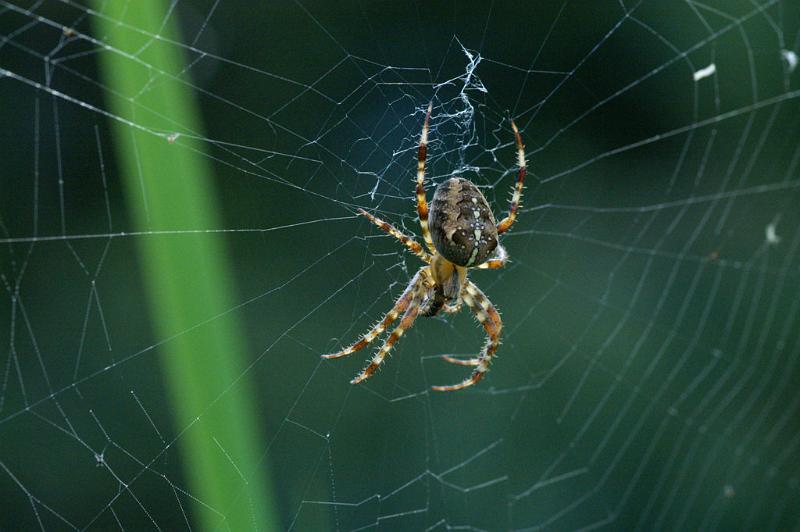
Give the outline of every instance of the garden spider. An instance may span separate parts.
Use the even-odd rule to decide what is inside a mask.
[[[431,387],[436,391],[456,391],[473,385],[483,378],[498,348],[502,326],[501,318],[495,307],[478,287],[466,278],[468,268],[495,269],[503,267],[509,259],[504,247],[498,244],[498,235],[507,231],[515,221],[520,204],[526,170],[525,154],[520,134],[513,120],[511,124],[515,137],[519,169],[508,214],[504,219],[497,223],[484,196],[470,180],[454,176],[436,188],[429,212],[424,185],[429,123],[432,105],[428,107],[419,143],[416,188],[417,211],[423,237],[430,254],[419,243],[390,224],[361,209],[359,213],[404,244],[426,264],[414,276],[391,310],[373,328],[354,344],[336,353],[321,356],[327,359],[344,357],[362,349],[374,340],[403,313],[401,321],[361,373],[352,380],[352,384],[360,383],[374,374],[396,342],[413,323],[418,315],[434,316],[441,310],[448,313],[456,313],[464,301],[484,328],[488,339],[480,354],[475,358],[461,359],[446,355],[441,356],[446,362],[475,367],[470,377],[455,385]],[[496,247],[497,252],[494,258],[489,258]]]

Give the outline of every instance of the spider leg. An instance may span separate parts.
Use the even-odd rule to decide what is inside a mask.
[[[449,314],[453,314],[458,313],[461,309],[463,301],[460,296],[459,297],[454,305],[446,304],[443,306],[442,311]]]
[[[417,209],[420,225],[424,240],[428,248],[431,252],[435,251],[429,228],[428,217],[429,212],[424,185],[425,177],[425,167],[427,152],[429,121],[432,110],[432,101],[428,107],[420,139],[418,151],[418,163],[416,185],[416,191]]]
[[[447,386],[432,386],[433,391],[456,391],[473,385],[480,381],[488,370],[492,359],[498,349],[502,326],[502,322],[496,309],[481,290],[471,282],[467,281],[463,297],[464,302],[470,307],[478,320],[483,326],[487,334],[488,340],[481,353],[476,359],[470,359],[462,360],[447,356],[443,359],[457,364],[475,366],[473,373],[461,383]]]
[[[359,340],[350,346],[336,353],[321,355],[324,359],[334,359],[343,357],[351,354],[364,348],[382,334],[384,330],[392,324],[402,312],[406,311],[422,285],[422,276],[418,272],[412,279],[403,293],[398,299],[392,309],[367,333]]]
[[[520,204],[522,195],[524,179],[527,167],[524,148],[519,131],[512,119],[511,124],[515,137],[517,152],[517,156],[519,168],[518,175],[509,209],[509,213],[497,226],[497,230],[498,234],[503,233],[509,229],[515,221]]]
[[[389,353],[394,344],[413,323],[419,312],[425,290],[424,284],[420,283],[414,290],[410,303],[397,327],[393,330],[380,349],[374,356],[364,370],[351,381],[351,384],[357,384],[367,379],[374,374]]]
[[[442,359],[447,362],[459,365],[468,366],[478,366],[481,360],[479,357],[463,358],[458,358],[452,355],[441,355]],[[445,305],[442,310],[447,313],[455,313],[459,311],[462,305],[463,301],[462,297],[460,295],[455,305]],[[507,258],[506,257],[504,248],[502,252],[503,259]],[[488,268],[482,264],[482,265],[477,268]],[[494,261],[488,261],[487,264]]]
[[[478,366],[481,360],[479,357],[462,359],[463,358],[457,358],[451,355],[441,355],[442,359],[447,362],[459,365],[468,366]]]
[[[427,263],[431,263],[431,256],[423,249],[422,245],[415,241],[413,238],[406,235],[397,229],[392,225],[374,216],[363,209],[358,209],[358,213],[366,217],[374,224],[382,230],[396,238],[407,247],[422,260]]]
[[[475,267],[475,268],[480,269],[499,269],[505,266],[508,262],[508,255],[506,250],[502,245],[498,244],[497,251],[497,256],[493,259],[491,259]]]

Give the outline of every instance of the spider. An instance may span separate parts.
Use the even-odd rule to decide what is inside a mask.
[[[515,221],[520,204],[526,170],[525,153],[520,134],[512,119],[510,123],[515,136],[519,169],[507,217],[497,223],[485,197],[470,180],[460,177],[453,177],[441,183],[436,189],[429,210],[425,190],[425,169],[430,115],[433,107],[429,104],[419,141],[416,186],[417,213],[422,233],[428,252],[419,243],[390,224],[362,209],[358,211],[382,230],[396,238],[425,263],[413,277],[391,310],[368,332],[352,345],[336,353],[321,356],[327,359],[340,358],[359,351],[381,335],[403,313],[400,322],[362,372],[352,380],[352,384],[363,382],[376,372],[394,345],[420,314],[429,318],[441,312],[456,313],[465,302],[483,327],[489,339],[478,356],[466,360],[442,354],[445,361],[455,364],[475,367],[471,375],[458,384],[432,387],[434,391],[455,391],[474,385],[483,378],[499,345],[502,323],[498,311],[481,290],[467,278],[468,268],[499,269],[508,262],[507,252],[498,242],[498,235],[508,231]]]

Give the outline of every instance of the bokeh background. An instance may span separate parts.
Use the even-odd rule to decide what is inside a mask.
[[[794,529],[800,526],[800,366],[800,125],[797,56],[800,51],[800,9],[791,1],[659,2],[430,2],[212,1],[147,3],[1,0],[0,13],[0,530],[290,529],[295,530]],[[452,394],[429,393],[429,385],[459,382],[465,369],[442,363],[437,354],[472,354],[483,344],[482,332],[467,314],[417,321],[376,376],[357,388],[349,384],[371,351],[333,362],[318,358],[352,342],[386,311],[421,264],[354,212],[364,207],[418,236],[412,190],[420,128],[428,101],[433,101],[428,191],[455,172],[477,182],[500,217],[517,173],[509,117],[521,127],[530,167],[522,214],[504,241],[513,262],[503,271],[471,275],[503,313],[504,341],[490,375],[475,388]],[[187,220],[174,213],[196,209],[185,187],[206,185],[208,214]],[[219,276],[193,280],[211,260],[182,251],[210,244]],[[175,297],[165,311],[163,293],[181,285],[194,299]],[[187,115],[163,95],[170,92],[195,113]],[[166,269],[153,266],[160,253],[173,253]],[[144,3],[159,16],[141,19]],[[174,62],[158,63],[157,49]]]

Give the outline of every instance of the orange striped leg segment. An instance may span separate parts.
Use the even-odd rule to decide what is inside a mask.
[[[498,244],[496,257],[481,264],[475,267],[478,269],[499,269],[503,267],[507,264],[508,260],[508,255],[506,250],[502,245]]]
[[[345,349],[337,353],[322,355],[322,358],[329,359],[340,358],[351,354],[364,348],[382,334],[384,330],[392,324],[402,312],[406,311],[417,293],[421,290],[422,283],[419,271],[411,281],[403,293],[396,302],[394,307],[366,334],[358,341]]]
[[[459,365],[466,366],[475,366],[479,365],[481,358],[466,358],[468,359],[457,358],[451,355],[441,355],[442,359],[447,362]]]
[[[432,101],[428,107],[420,139],[418,151],[418,161],[416,185],[416,195],[418,216],[424,240],[429,250],[433,253],[434,248],[429,228],[428,217],[429,212],[424,185],[425,177],[425,167],[427,152],[429,125],[429,121],[432,109]]]
[[[351,384],[357,384],[371,377],[378,369],[394,345],[408,328],[411,327],[419,312],[425,290],[423,285],[421,284],[415,287],[411,301],[400,322],[386,340],[383,345],[370,361],[365,369],[351,381]]]
[[[363,209],[358,209],[359,214],[366,217],[379,228],[392,236],[396,238],[412,251],[416,255],[422,260],[428,264],[431,260],[431,256],[423,249],[422,245],[415,241],[413,238],[406,235],[397,229],[392,225],[374,216]]]
[[[443,357],[446,361],[462,365],[475,366],[473,373],[461,383],[448,386],[432,386],[433,391],[453,391],[460,390],[473,385],[480,381],[488,370],[492,359],[498,349],[502,328],[502,324],[499,314],[494,306],[483,293],[483,292],[472,283],[467,281],[463,298],[464,302],[469,306],[486,331],[488,338],[487,342],[481,353],[477,358],[461,360],[450,356]]]
[[[442,359],[447,362],[464,366],[478,366],[481,360],[479,357],[467,358],[458,358],[452,355],[441,355]],[[460,308],[462,302],[462,298],[460,298],[455,306],[451,306],[447,305],[443,310],[446,312],[457,312]],[[477,268],[489,268],[483,264]],[[505,251],[502,247],[503,251],[503,255],[505,258]]]
[[[508,216],[501,221],[497,226],[497,232],[500,234],[508,230],[516,220],[517,212],[520,206],[527,166],[524,149],[519,131],[512,119],[511,124],[515,137],[517,152],[517,161],[519,168],[517,180],[514,188]]]

